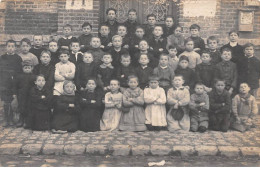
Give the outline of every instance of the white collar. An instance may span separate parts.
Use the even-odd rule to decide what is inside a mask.
[[[165,69],[169,67],[167,66],[163,66],[165,67],[160,66],[161,69]]]
[[[253,55],[249,57],[245,56],[248,58],[251,58],[255,56]]]
[[[144,69],[148,67],[146,64],[146,66],[142,66],[141,64],[142,69]]]
[[[72,37],[73,36],[65,37],[65,36],[62,38],[67,39],[71,39]]]
[[[238,43],[236,42],[230,42],[230,46],[232,47],[237,46]]]

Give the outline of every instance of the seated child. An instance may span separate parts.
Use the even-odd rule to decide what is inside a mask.
[[[231,100],[229,92],[225,90],[225,80],[216,79],[215,81],[214,88],[209,94],[209,101],[210,105],[209,116],[209,126],[212,130],[225,132],[229,129],[230,123],[230,122]]]
[[[126,27],[128,31],[128,35],[129,37],[133,37],[135,33],[137,25],[138,27],[139,25],[139,23],[137,21],[137,13],[136,9],[130,9],[128,12],[128,18],[124,23],[124,24]]]
[[[122,37],[122,47],[128,49],[129,48],[129,44],[130,40],[127,34],[128,32],[127,31],[127,27],[123,25],[119,25],[118,27],[117,34]]]
[[[247,83],[242,83],[241,82],[239,91],[240,93],[235,96],[232,101],[232,110],[234,119],[231,123],[231,128],[238,131],[243,132],[244,132],[254,126],[252,121],[254,120],[255,115],[259,114],[258,113],[258,108],[255,97],[253,96],[249,93],[250,89],[250,88]]]
[[[82,50],[88,48],[90,44],[90,42],[93,36],[91,33],[92,33],[92,25],[88,22],[84,22],[82,26],[82,30],[83,34],[81,34],[78,38],[79,43],[80,45],[80,49]]]
[[[178,25],[178,26],[175,27],[174,32],[174,33],[168,36],[167,39],[167,45],[166,47],[169,51],[169,46],[175,46],[177,50],[178,54],[178,55],[182,53],[185,49],[184,42],[185,40],[183,35],[182,34],[182,27]]]
[[[190,31],[191,35],[189,38],[191,38],[193,40],[194,44],[194,51],[200,54],[201,54],[202,51],[205,50],[205,43],[203,39],[199,36],[200,32],[200,26],[196,24],[192,24],[190,27]]]
[[[145,38],[148,39],[152,38],[153,37],[152,35],[154,28],[156,24],[156,16],[153,14],[149,14],[148,16],[147,14],[146,20],[147,18],[147,23],[148,24],[144,25]]]
[[[192,132],[196,132],[198,131],[202,133],[206,131],[208,127],[209,115],[208,117],[209,105],[209,98],[207,94],[205,93],[204,89],[204,85],[200,83],[197,83],[195,86],[195,90],[194,88],[195,93],[191,95],[190,100],[190,104],[189,102],[191,125],[190,129]]]
[[[13,87],[13,98],[18,101],[18,112],[20,113],[20,117],[19,121],[16,125],[17,127],[21,127],[23,126],[26,128],[30,128],[30,126],[28,123],[28,98],[30,90],[34,85],[34,83],[36,76],[32,73],[33,69],[33,65],[31,61],[32,60],[26,60],[22,62],[23,68],[23,73],[18,74],[15,78],[14,76]]]
[[[95,63],[93,61],[93,57],[91,53],[89,52],[85,52],[83,55],[83,62],[79,64],[76,70],[75,77],[75,83],[78,91],[79,90],[84,91],[86,89],[86,85],[88,81],[91,77],[96,79],[97,77],[97,72],[96,74],[97,68],[97,67]]]
[[[50,88],[46,87],[45,82],[46,82],[44,76],[44,75],[39,74],[41,75],[38,75],[35,81],[35,86],[30,90],[29,97],[29,109],[28,119],[29,117],[28,123],[30,126],[32,130],[38,130],[43,131],[48,130],[50,129],[51,107],[52,96],[52,92]]]
[[[111,86],[110,85],[110,81],[115,75],[115,69],[113,65],[111,64],[113,60],[111,55],[108,53],[107,53],[103,55],[102,60],[103,64],[99,65],[96,71],[97,73],[98,80],[98,84],[104,91],[108,91]]]
[[[139,64],[141,64],[137,67],[136,67],[135,71],[135,75],[138,77],[139,81],[138,84],[139,82],[139,86],[142,90],[143,89],[148,85],[149,79],[149,75],[150,77],[153,73],[153,69],[152,68],[148,66],[149,60],[148,56],[146,55],[141,55],[139,59]]]
[[[140,50],[137,50],[133,57],[133,61],[132,63],[133,67],[135,67],[139,66],[139,59],[141,55],[147,55],[149,59],[149,61],[150,61],[148,65],[152,68],[153,68],[157,67],[159,62],[158,61],[160,60],[154,57],[154,53],[148,49],[150,48],[147,41],[146,40],[142,40],[139,42],[138,49]]]
[[[172,45],[171,44],[168,48],[169,57],[169,61],[168,65],[170,68],[171,69],[174,71],[177,69],[179,61],[179,59],[177,55],[178,51],[177,53],[177,49],[176,46]]]
[[[116,35],[112,37],[112,43],[113,45],[108,52],[109,53],[111,54],[113,61],[112,60],[112,65],[116,68],[118,68],[119,64],[120,66],[120,61],[121,55],[127,52],[127,51],[129,51],[124,48],[122,48],[122,37],[118,35]]]
[[[28,60],[30,60],[32,64],[32,66],[37,66],[35,65],[39,64],[39,60],[38,59],[35,55],[30,52],[29,51],[31,47],[31,43],[29,39],[25,38],[23,38],[20,42],[21,46],[20,44],[21,48],[21,53],[17,54],[22,58],[23,61]]]
[[[43,50],[41,54],[40,59],[41,63],[35,66],[33,70],[33,73],[36,75],[42,75],[44,76],[45,86],[48,89],[53,89],[54,85],[54,78],[55,68],[54,66],[50,64],[51,59],[51,55],[50,51],[46,50]]]
[[[159,78],[156,76],[150,76],[149,79],[149,88],[145,88],[144,91],[144,100],[146,105],[145,112],[145,116],[146,118],[145,123],[148,129],[148,130],[152,131],[153,130],[161,130],[165,127],[167,126],[166,117],[166,106],[165,108],[166,99],[165,90],[164,92],[163,88],[159,87]]]
[[[163,37],[167,38],[169,36],[174,33],[175,24],[174,21],[174,17],[172,16],[166,16],[164,25],[163,26]]]
[[[225,84],[225,89],[231,94],[233,94],[235,89],[237,85],[237,71],[236,64],[231,61],[232,55],[231,50],[227,48],[226,48],[222,50],[221,59],[222,57],[222,62],[218,63],[215,68],[214,78],[221,79],[225,80],[226,86]]]
[[[184,55],[188,57],[189,59],[189,68],[193,69],[195,71],[196,66],[201,63],[200,55],[196,52],[194,50],[194,43],[192,39],[189,38],[185,40],[185,51],[178,56],[180,57]]]
[[[4,114],[3,113],[4,122],[3,120],[2,125],[3,127],[10,126],[8,125],[13,126],[14,122],[13,121],[13,112],[11,108],[11,103],[13,99],[12,87],[13,79],[18,73],[22,72],[22,64],[21,66],[22,61],[21,57],[15,53],[16,47],[16,42],[13,40],[8,40],[6,43],[6,54],[1,55],[0,58],[0,86],[0,93],[1,101],[3,106],[3,110]]]
[[[167,114],[167,118],[166,116],[168,126],[168,130],[171,132],[180,131],[184,131],[188,132],[190,129],[190,119],[189,114],[188,105],[190,101],[190,95],[189,90],[185,87],[183,86],[184,82],[184,78],[180,75],[176,75],[172,81],[172,83],[173,87],[168,90],[167,95],[167,104],[171,107]]]
[[[109,49],[112,45],[112,41],[111,37],[109,33],[110,33],[110,30],[108,26],[106,25],[101,25],[99,31],[98,37],[100,38],[101,44],[100,48],[105,52],[109,50]]]
[[[61,61],[59,59],[59,54],[58,47],[59,49],[57,41],[53,40],[52,39],[49,43],[49,50],[51,53],[51,59],[50,64],[54,66]]]
[[[119,92],[120,86],[120,84],[118,80],[113,80],[113,78],[110,82],[110,88],[111,92],[106,93],[105,98],[105,110],[103,114],[102,118],[100,121],[100,130],[105,131],[113,131],[118,129],[119,123],[121,117],[122,111],[121,112],[122,104],[122,98],[123,96],[121,92]]]
[[[51,123],[52,132],[55,133],[61,133],[74,132],[78,130],[79,119],[78,117],[79,111],[79,107],[77,101],[76,103],[75,90],[75,86],[72,81],[65,80],[63,86],[63,93],[59,96],[57,97],[53,112],[53,115]]]
[[[152,35],[153,33],[153,35],[148,41],[151,48],[154,53],[155,57],[159,59],[160,54],[165,53],[167,53],[166,47],[167,43],[167,39],[162,36],[163,34],[163,30],[162,26],[155,26]]]
[[[68,24],[67,24],[63,27],[63,31],[64,37],[60,38],[58,41],[58,46],[62,49],[64,49],[69,50],[69,47],[72,41],[77,41],[77,39],[76,38],[72,36],[72,26]]]
[[[59,58],[60,60],[60,62],[55,65],[55,72],[54,77],[55,81],[53,94],[55,95],[59,95],[63,94],[63,84],[65,80],[70,80],[70,81],[74,79],[75,73],[75,65],[71,62],[69,60],[69,52],[66,50],[61,50]]]
[[[193,91],[196,79],[196,75],[194,71],[188,67],[189,63],[189,60],[187,56],[181,56],[179,60],[179,65],[175,71],[175,75],[182,75],[184,81],[183,84],[184,86],[188,86],[191,92]]]
[[[208,93],[209,92],[213,89],[211,88],[214,87],[214,76],[215,66],[210,62],[212,61],[211,58],[210,53],[207,51],[202,51],[201,57],[202,63],[198,64],[195,70],[197,81],[203,84],[204,84],[205,91]]]
[[[243,48],[242,46],[238,44],[239,32],[235,31],[236,30],[231,30],[229,33],[229,43],[224,45],[224,46],[221,47],[220,51],[222,52],[223,49],[228,48],[232,51],[231,52],[232,57],[231,61],[237,64],[238,61],[242,58],[243,58],[244,54],[243,52]]]
[[[99,131],[100,129],[100,122],[102,113],[101,112],[102,99],[103,95],[102,91],[98,88],[96,88],[96,80],[92,78],[89,78],[85,86],[86,86],[86,90],[85,91],[81,91],[79,95],[79,103],[81,111],[79,115],[79,129],[85,132],[92,132]]]
[[[133,75],[134,73],[134,68],[130,65],[131,63],[131,58],[129,54],[130,53],[126,53],[121,56],[121,64],[118,69],[117,67],[116,76],[120,83],[121,88],[120,86],[121,93],[122,92],[127,88],[128,88],[128,84],[127,82],[128,76]]]
[[[31,52],[33,54],[40,60],[40,56],[42,51],[44,50],[43,45],[43,39],[42,35],[34,35],[33,38],[33,46],[34,47],[30,48],[29,52]]]
[[[69,61],[73,63],[76,67],[77,66],[82,62],[83,54],[80,50],[80,45],[79,41],[72,41],[70,45],[70,56]]]
[[[138,78],[135,76],[129,76],[128,78],[128,82],[129,88],[126,89],[123,94],[123,106],[128,109],[123,112],[121,117],[119,126],[119,130],[126,131],[144,131],[146,130],[145,121],[145,113],[143,108],[144,102],[144,97],[143,90],[138,87]]]
[[[208,50],[210,53],[211,60],[211,64],[215,65],[219,63],[220,61],[221,63],[221,53],[219,49],[218,48],[218,44],[219,40],[214,36],[209,36],[207,40]]]
[[[166,54],[162,54],[160,55],[159,66],[154,69],[153,74],[157,76],[159,79],[159,86],[163,88],[166,93],[171,86],[171,82],[174,76],[174,71],[168,66],[169,60],[169,56]]]
[[[92,38],[90,42],[90,46],[88,52],[92,54],[94,61],[95,64],[98,65],[102,64],[102,60],[101,62],[102,56],[106,53],[101,49],[101,45],[100,38],[96,37],[92,37]]]

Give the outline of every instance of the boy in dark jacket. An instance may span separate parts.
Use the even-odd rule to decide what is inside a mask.
[[[199,36],[200,30],[200,26],[196,24],[192,24],[190,27],[190,31],[191,35],[189,38],[191,38],[193,40],[194,44],[194,51],[200,54],[201,54],[202,51],[205,50],[205,43],[203,39]]]

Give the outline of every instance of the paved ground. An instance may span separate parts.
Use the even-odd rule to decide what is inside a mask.
[[[260,115],[258,115],[256,121],[257,127],[248,132],[242,133],[233,131],[229,131],[225,133],[212,131],[209,131],[203,134],[190,132],[184,133],[169,133],[168,131],[154,132],[110,132],[101,132],[87,133],[80,131],[74,133],[62,134],[53,134],[47,131],[43,132],[37,131],[26,130],[22,128],[6,128],[0,127],[0,155],[6,154],[13,155],[19,154],[42,155],[84,155],[88,154],[95,155],[111,155],[115,156],[124,155],[179,155],[183,156],[194,155],[202,156],[207,155],[224,155],[229,157],[246,156],[260,156]],[[2,117],[0,113],[0,124],[1,126]]]

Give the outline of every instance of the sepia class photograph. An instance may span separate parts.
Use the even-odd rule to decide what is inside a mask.
[[[260,81],[260,0],[0,0],[0,167],[142,167],[212,167],[260,167]]]

